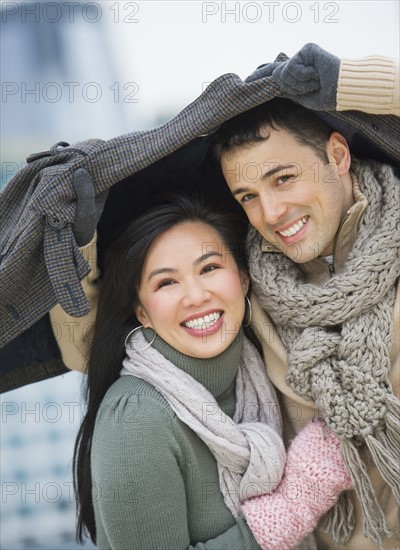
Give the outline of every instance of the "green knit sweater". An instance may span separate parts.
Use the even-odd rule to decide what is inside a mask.
[[[225,504],[219,485],[216,460],[201,439],[176,416],[163,396],[150,384],[133,376],[121,376],[108,391],[98,412],[94,434],[91,460],[97,540],[98,548],[140,550],[174,550],[191,548],[213,550],[252,550],[260,548],[242,516],[236,521]],[[241,333],[226,351],[213,359],[195,359],[181,354],[157,337],[153,346],[172,362],[205,386],[217,400],[222,410],[232,418],[235,408],[235,379],[238,368],[243,338]],[[204,407],[208,414],[219,414],[210,408]]]

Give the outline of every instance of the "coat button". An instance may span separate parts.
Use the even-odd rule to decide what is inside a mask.
[[[53,229],[59,230],[65,227],[67,222],[63,220],[60,220],[58,217],[49,215],[47,216],[46,217],[46,221],[49,226]]]

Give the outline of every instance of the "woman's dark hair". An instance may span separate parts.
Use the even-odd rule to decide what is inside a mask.
[[[241,271],[247,271],[243,230],[235,215],[211,207],[202,199],[179,196],[174,198],[174,202],[160,204],[130,223],[112,243],[106,252],[93,340],[88,361],[85,395],[87,407],[85,415],[76,439],[73,461],[74,487],[77,506],[77,539],[81,544],[87,535],[96,543],[96,531],[92,496],[91,449],[96,416],[104,396],[109,388],[119,377],[125,352],[124,341],[129,331],[139,325],[134,313],[135,307],[139,304],[138,295],[143,266],[150,246],[157,237],[172,227],[187,222],[203,222],[213,227],[219,235]]]

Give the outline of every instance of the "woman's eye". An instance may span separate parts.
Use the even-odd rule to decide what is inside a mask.
[[[212,272],[213,271],[220,268],[220,266],[214,264],[210,264],[203,267],[203,268],[201,272],[204,273]]]
[[[174,284],[174,281],[172,280],[164,280],[158,283],[156,288],[159,289],[165,287],[170,286]]]

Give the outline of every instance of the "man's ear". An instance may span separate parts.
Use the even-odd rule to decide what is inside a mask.
[[[345,138],[339,132],[335,131],[330,134],[327,144],[327,151],[328,157],[330,161],[335,163],[337,167],[337,175],[344,175],[348,173],[350,168],[351,162],[351,156],[348,144]]]
[[[141,324],[146,328],[152,327],[151,326],[149,319],[145,310],[142,305],[138,305],[135,309],[135,313],[136,317]]]

